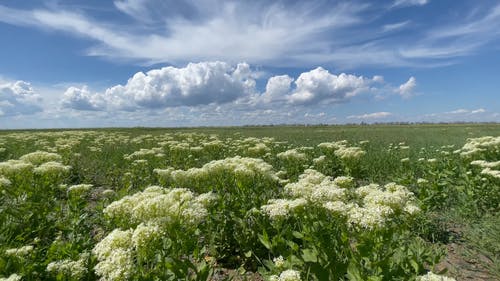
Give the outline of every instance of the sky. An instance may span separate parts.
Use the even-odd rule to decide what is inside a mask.
[[[494,0],[470,1],[466,0],[302,1],[140,0],[35,0],[31,1],[1,0],[0,9],[0,129],[108,127],[163,127],[289,124],[330,124],[392,122],[500,122],[500,2]]]

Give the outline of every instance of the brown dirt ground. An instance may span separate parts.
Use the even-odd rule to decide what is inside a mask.
[[[492,275],[488,271],[487,266],[493,263],[489,258],[479,253],[466,244],[464,240],[460,239],[461,233],[459,229],[453,229],[458,238],[457,240],[446,245],[447,250],[447,254],[440,263],[435,266],[435,271],[439,272],[446,269],[447,273],[443,274],[454,278],[458,281],[477,281],[481,280],[496,281],[500,280],[499,278]]]

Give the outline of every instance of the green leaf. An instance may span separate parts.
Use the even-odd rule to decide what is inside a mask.
[[[295,238],[301,239],[305,236],[303,234],[297,231],[293,231],[292,234]]]
[[[409,261],[411,265],[417,274],[419,271],[419,267],[418,263],[414,260],[411,260]]]
[[[318,258],[317,251],[314,249],[304,249],[302,252],[302,259],[306,262],[317,262]]]
[[[347,269],[347,275],[349,280],[356,281],[364,281],[364,280],[361,275],[361,273],[358,268],[358,266],[354,263],[356,262],[351,261]]]
[[[263,235],[259,234],[258,237],[260,241],[264,246],[265,247],[269,250],[271,250],[271,243],[267,234],[267,232],[263,231]]]

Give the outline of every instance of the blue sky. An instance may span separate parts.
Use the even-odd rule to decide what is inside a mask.
[[[112,1],[66,0],[27,1],[5,0],[0,3],[0,128],[106,127],[111,126],[190,126],[301,123],[323,123],[334,124],[368,122],[415,121],[491,121],[500,122],[500,3],[496,1],[407,0],[367,1],[310,1],[120,0]]]

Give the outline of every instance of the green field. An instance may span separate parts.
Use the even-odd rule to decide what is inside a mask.
[[[430,125],[288,126],[166,129],[154,128],[63,130],[0,131],[0,280],[341,280],[443,280],[431,274],[439,274],[460,280],[498,280],[500,276],[500,124],[480,124]]]

